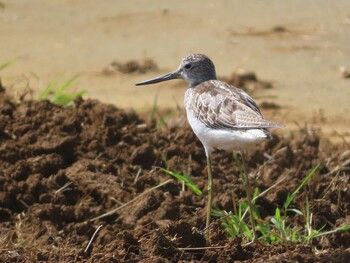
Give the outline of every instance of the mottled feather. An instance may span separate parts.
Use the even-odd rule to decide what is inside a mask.
[[[207,126],[213,129],[254,129],[277,128],[282,126],[264,119],[255,101],[244,91],[228,84],[218,80],[208,80],[197,85],[186,92],[185,99],[186,108],[193,112],[194,116]]]

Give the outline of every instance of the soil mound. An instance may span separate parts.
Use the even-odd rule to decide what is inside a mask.
[[[232,262],[238,260],[250,262],[349,262],[350,236],[348,232],[330,235],[313,241],[311,245],[274,245],[267,247],[250,246],[242,247],[239,237],[229,240],[219,221],[213,222],[211,242],[212,249],[199,249],[207,245],[202,230],[204,226],[205,198],[194,195],[190,190],[182,191],[181,184],[162,172],[159,167],[190,174],[197,186],[205,192],[206,180],[206,161],[202,147],[187,124],[159,129],[154,123],[146,121],[134,112],[122,110],[95,100],[78,100],[73,107],[64,108],[45,101],[38,102],[30,101],[15,103],[2,92],[0,97],[0,262],[28,262],[39,261],[62,262],[84,261],[93,262],[175,262],[179,261],[206,262]],[[313,131],[301,131],[284,138],[277,137],[252,151],[248,158],[248,163],[252,185],[263,191],[279,180],[285,181],[257,201],[258,209],[263,218],[272,217],[276,207],[282,206],[288,193],[293,192],[315,165],[321,165],[313,178],[298,196],[294,205],[299,208],[305,207],[305,196],[308,195],[313,215],[313,229],[324,227],[324,231],[350,223],[350,201],[349,183],[350,151],[329,144]],[[220,152],[214,155],[215,196],[214,203],[219,209],[233,212],[235,201],[246,196],[231,154]],[[305,225],[298,216],[290,215],[294,225]],[[86,251],[85,250],[98,225],[103,225]],[[115,211],[107,216],[96,218],[110,211]],[[139,196],[135,202],[127,203]],[[185,250],[190,247],[199,250]],[[322,252],[316,253],[315,247]],[[161,183],[165,184],[155,189]]]

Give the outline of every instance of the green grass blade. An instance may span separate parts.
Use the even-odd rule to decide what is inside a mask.
[[[38,98],[39,102],[41,100],[44,100],[48,98],[51,93],[53,93],[54,86],[56,85],[56,81],[53,81],[49,82],[47,86],[39,93]]]
[[[286,211],[290,211],[295,213],[296,214],[303,216],[303,214],[300,210],[296,209],[292,208],[294,209],[289,209]]]
[[[350,225],[345,225],[347,226],[343,226],[336,229],[336,231],[337,233],[345,231],[349,231],[350,229]]]
[[[273,224],[276,228],[278,230],[282,229],[281,228],[280,224],[279,223],[276,219],[277,218],[271,218],[272,225]]]
[[[281,222],[281,218],[280,209],[278,208],[276,208],[275,213],[275,219],[279,222]]]
[[[189,175],[185,174],[183,174],[183,175],[177,172],[172,171],[162,168],[161,168],[164,172],[174,177],[180,181],[183,181],[188,188],[196,194],[196,195],[201,196],[203,195],[201,190],[196,186],[192,180]]]
[[[286,201],[285,200],[284,206],[285,210],[287,210],[290,204],[294,199],[295,197],[298,193],[308,182],[318,169],[319,165],[318,163],[306,177],[294,192],[290,195],[288,194]]]
[[[10,66],[15,63],[15,60],[10,60],[0,65],[0,70],[4,69]]]
[[[337,228],[333,230],[322,232],[321,232],[317,234],[312,237],[313,238],[319,237],[332,234],[339,233],[343,232],[348,231],[350,230],[350,225],[345,225],[347,226],[344,226]]]
[[[157,124],[157,129],[161,129],[164,125],[166,125],[169,120],[173,114],[173,113],[171,110],[170,112],[163,116],[161,116],[159,122]]]
[[[68,88],[72,86],[73,82],[80,76],[76,75],[75,75],[66,82],[59,87],[58,86],[58,91],[63,91]]]

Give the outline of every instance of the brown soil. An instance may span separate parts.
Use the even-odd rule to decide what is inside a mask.
[[[0,262],[33,262],[37,261],[66,262],[80,261],[91,262],[221,262],[243,261],[248,262],[349,262],[350,232],[345,232],[326,236],[315,240],[310,245],[274,245],[262,247],[256,245],[242,246],[240,237],[229,239],[218,220],[212,224],[210,245],[203,236],[205,198],[194,195],[190,190],[181,191],[181,184],[173,180],[156,189],[152,188],[170,179],[159,167],[190,173],[196,185],[206,193],[206,163],[203,148],[183,118],[175,124],[156,129],[156,123],[143,119],[134,112],[128,112],[95,100],[78,100],[74,107],[65,108],[53,105],[46,101],[15,103],[2,91],[0,99]],[[307,130],[283,138],[276,136],[269,142],[252,151],[248,158],[252,185],[263,191],[279,180],[285,180],[257,202],[257,207],[263,218],[271,217],[276,207],[281,207],[288,193],[293,191],[318,162],[320,167],[315,176],[297,197],[294,207],[305,207],[305,197],[308,196],[313,214],[313,229],[325,226],[324,231],[350,224],[350,183],[349,179],[350,151],[330,144],[314,132]],[[246,197],[230,154],[219,152],[214,157],[215,193],[214,204],[221,209],[232,212],[235,200]],[[297,226],[306,224],[301,217],[290,214],[290,222]],[[99,225],[103,225],[88,249],[84,251]],[[92,219],[120,207],[119,211],[99,219]],[[210,246],[209,249],[187,250],[181,249]],[[264,162],[278,151],[276,155],[261,169]],[[141,195],[137,202],[126,203]]]

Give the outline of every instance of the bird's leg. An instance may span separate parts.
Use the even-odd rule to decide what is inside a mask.
[[[253,240],[249,243],[257,243],[258,241],[258,237],[256,233],[256,227],[254,217],[254,210],[252,202],[253,197],[252,196],[252,190],[247,173],[246,172],[245,162],[244,153],[240,151],[241,159],[241,163],[240,165],[237,158],[236,158],[241,177],[247,196],[249,211],[250,218],[253,234]]]
[[[212,173],[211,158],[211,154],[206,151],[207,160],[208,178],[208,190],[207,205],[207,209],[206,224],[207,238],[209,241],[209,228],[211,216],[212,198],[213,184]]]

